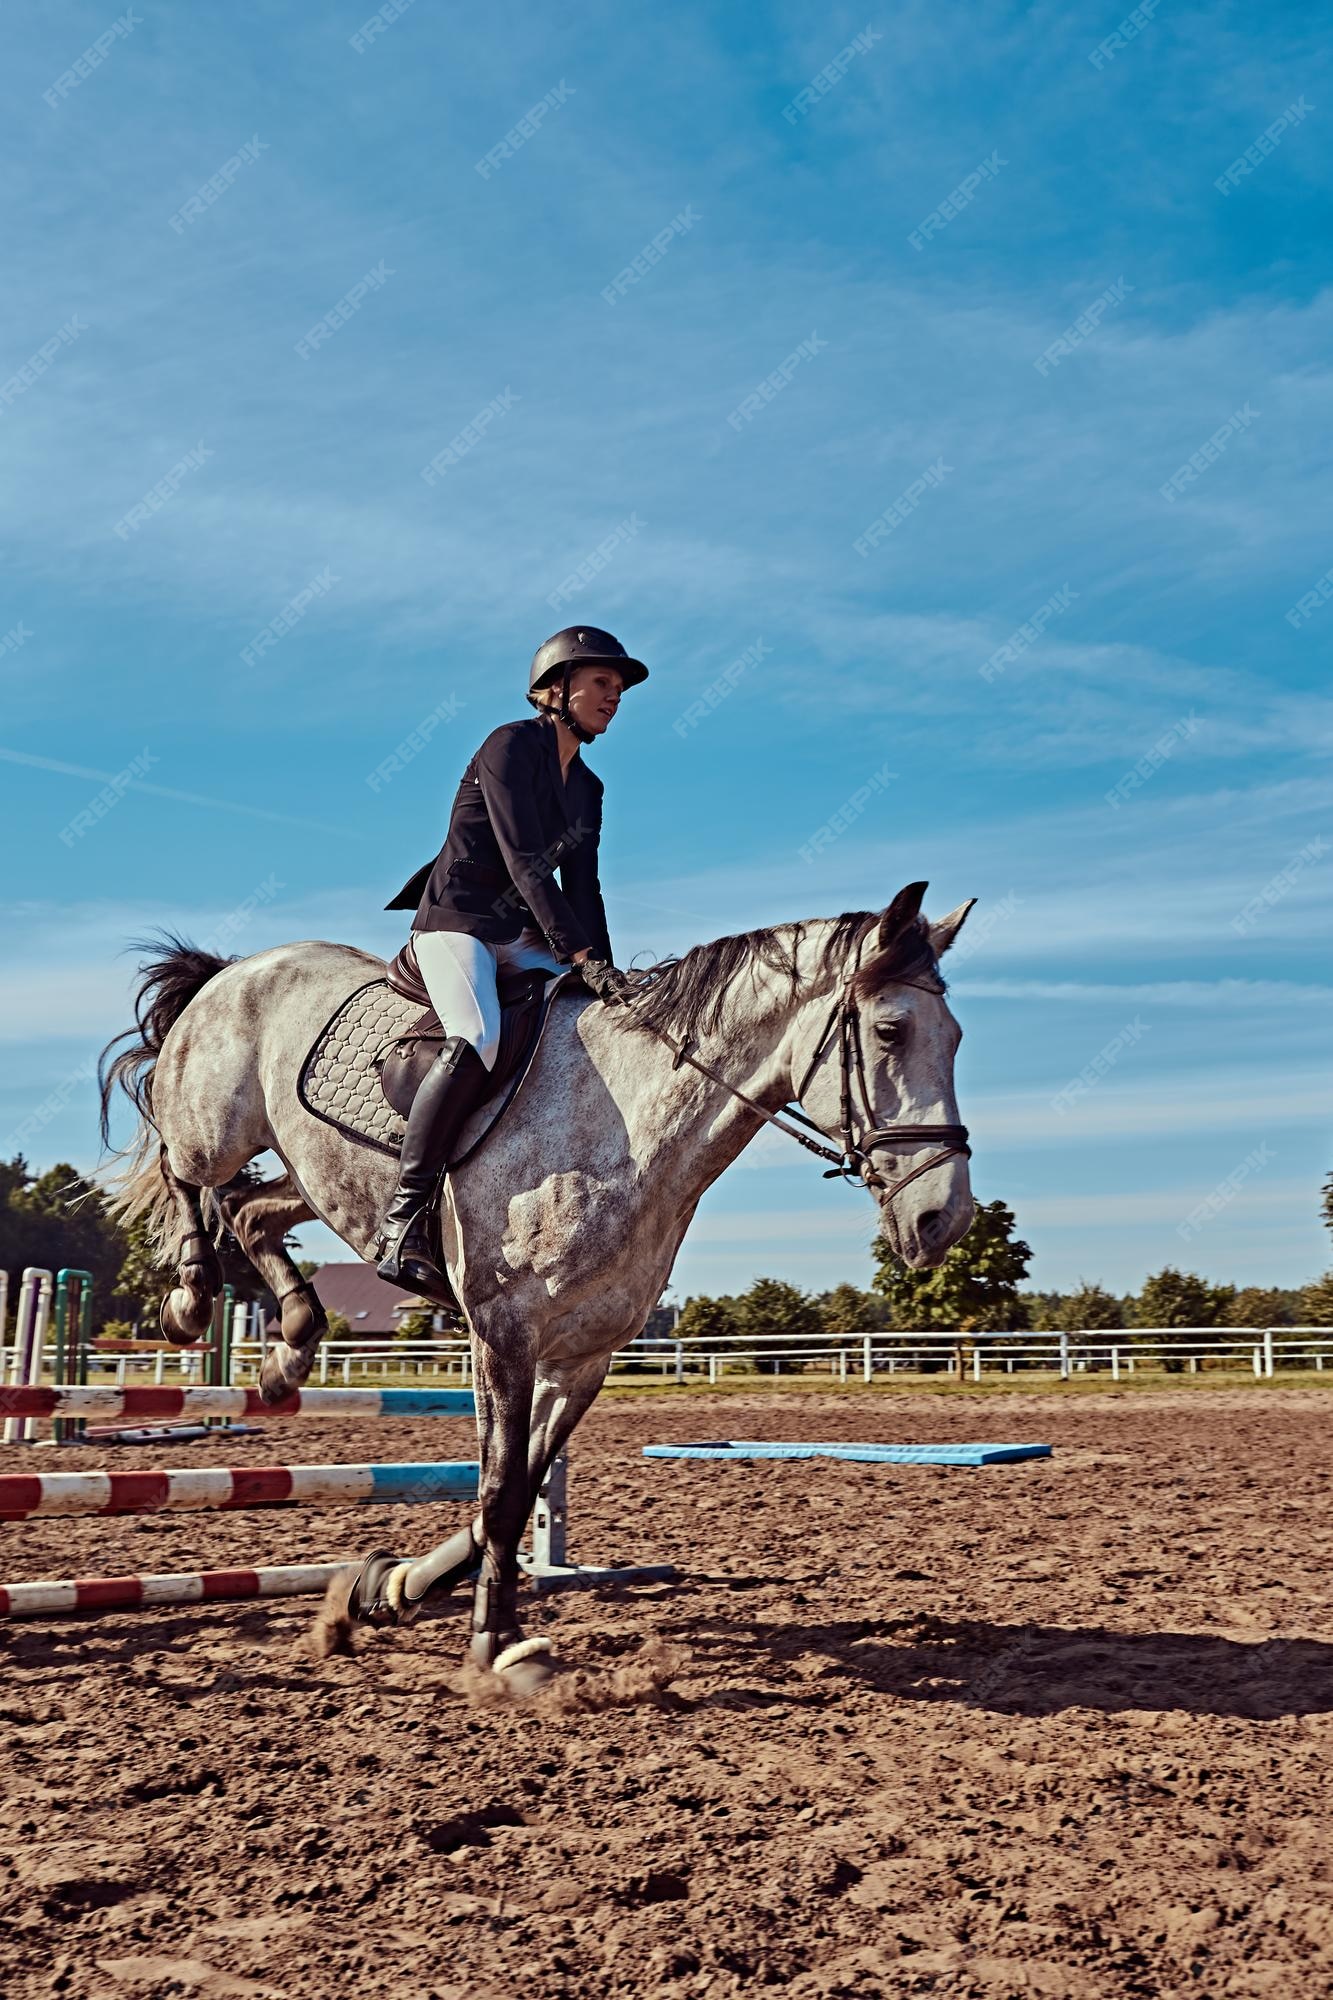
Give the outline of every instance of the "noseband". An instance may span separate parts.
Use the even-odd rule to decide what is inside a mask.
[[[817,1156],[833,1163],[824,1175],[882,1191],[890,1202],[913,1181],[954,1156],[970,1157],[967,1127],[960,1125],[899,1124],[875,1127],[853,985],[860,969],[861,944],[857,944],[856,962],[846,977],[795,1094],[797,1102],[787,1107],[784,1115],[773,1114],[692,1053],[692,1038],[679,1042],[659,1028],[653,1031],[674,1050],[673,1069],[685,1062],[717,1084],[759,1116]],[[840,1089],[838,1134],[829,1133],[805,1113],[799,1103],[822,1059],[837,1043]],[[940,1149],[894,1181],[887,1181],[875,1166],[871,1156],[877,1148],[896,1148],[930,1144]],[[854,1093],[858,1093],[865,1116],[859,1130],[855,1120]],[[905,976],[885,982],[933,990]],[[903,969],[907,973],[928,962],[926,953]],[[833,1144],[820,1144],[811,1133]]]

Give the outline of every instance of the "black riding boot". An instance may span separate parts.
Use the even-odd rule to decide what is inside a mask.
[[[382,1223],[377,1249],[382,1253],[377,1275],[405,1290],[443,1301],[452,1297],[447,1276],[436,1264],[429,1238],[428,1211],[437,1184],[464,1121],[486,1093],[491,1075],[475,1049],[460,1036],[446,1040],[436,1061],[422,1080],[411,1106],[401,1153],[398,1185]]]

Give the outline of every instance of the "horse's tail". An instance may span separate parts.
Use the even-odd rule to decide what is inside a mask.
[[[157,1132],[152,1099],[153,1070],[169,1033],[204,985],[234,961],[194,947],[169,932],[134,944],[131,949],[154,954],[140,963],[141,980],[135,998],[136,1025],[110,1041],[99,1058],[100,1126],[103,1147],[109,1146],[112,1099],[117,1086],[126,1092],[139,1115],[138,1127],[129,1145],[115,1155],[117,1168],[100,1176],[112,1210],[123,1223],[145,1218],[155,1239],[170,1209],[171,1195],[163,1178],[154,1142]]]

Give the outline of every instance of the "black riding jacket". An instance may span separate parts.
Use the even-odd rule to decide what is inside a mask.
[[[611,953],[597,869],[604,785],[576,754],[563,778],[554,721],[538,716],[493,730],[466,768],[454,801],[446,840],[438,856],[415,873],[387,908],[415,910],[415,931],[461,930],[490,943],[512,941],[528,926],[544,932],[554,956],[567,963],[581,949],[610,961]]]

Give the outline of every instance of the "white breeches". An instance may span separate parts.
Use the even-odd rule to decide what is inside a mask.
[[[494,1067],[499,1045],[501,1015],[497,992],[497,977],[500,966],[524,970],[541,967],[555,974],[568,969],[551,954],[542,933],[528,928],[514,942],[488,943],[462,931],[413,932],[417,962],[432,1004],[440,1018],[446,1036],[461,1036],[475,1048],[488,1070]]]

